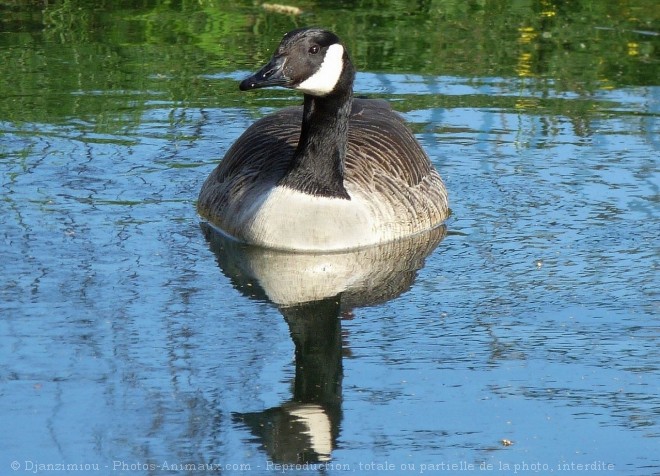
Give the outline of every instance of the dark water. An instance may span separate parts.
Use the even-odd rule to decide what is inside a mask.
[[[57,474],[199,474],[291,472],[309,474],[658,474],[660,470],[658,207],[660,140],[659,23],[656,3],[638,0],[620,5],[613,2],[493,2],[302,3],[303,15],[295,17],[269,12],[249,1],[229,7],[220,2],[146,2],[139,8],[125,2],[0,3],[0,167],[2,175],[0,311],[0,474],[45,473],[65,465]],[[285,31],[301,24],[326,24],[347,40],[359,69],[357,94],[387,98],[408,121],[448,184],[453,214],[445,230],[385,248],[325,256],[286,255],[228,244],[202,226],[194,208],[200,184],[242,130],[264,113],[301,100],[293,92],[273,90],[239,95],[235,81],[262,63]]]

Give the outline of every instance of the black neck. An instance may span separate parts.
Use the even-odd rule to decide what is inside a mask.
[[[316,196],[351,199],[344,187],[344,164],[347,147],[349,117],[353,100],[352,87],[354,72],[350,62],[346,61],[342,75],[334,91],[326,96],[312,96],[305,93],[303,115],[300,139],[288,172],[281,180],[279,184]]]

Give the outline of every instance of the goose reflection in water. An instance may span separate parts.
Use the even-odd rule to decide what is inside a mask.
[[[266,299],[276,305],[287,323],[295,346],[295,375],[293,395],[290,401],[276,407],[253,413],[234,413],[234,420],[246,426],[259,441],[274,463],[317,463],[329,461],[339,433],[341,417],[342,349],[340,317],[356,308],[382,303],[398,296],[409,289],[425,259],[438,245],[446,235],[446,228],[441,226],[403,240],[349,252],[322,254],[299,254],[249,246],[231,240],[203,222],[202,229],[223,273],[231,280],[234,287],[250,298]]]

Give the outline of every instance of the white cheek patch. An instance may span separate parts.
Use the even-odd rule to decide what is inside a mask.
[[[339,44],[334,44],[329,46],[323,62],[317,72],[294,88],[308,94],[318,96],[322,96],[331,93],[336,85],[343,70],[343,60],[344,48]]]

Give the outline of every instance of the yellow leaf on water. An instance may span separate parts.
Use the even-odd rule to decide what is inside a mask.
[[[303,11],[299,8],[294,6],[286,5],[265,3],[261,5],[265,10],[277,13],[292,15],[300,15]]]

